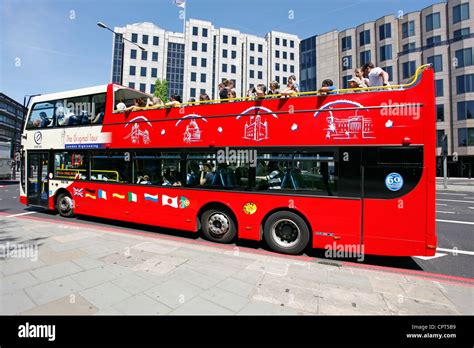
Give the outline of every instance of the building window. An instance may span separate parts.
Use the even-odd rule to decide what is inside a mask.
[[[135,83],[133,82],[129,82],[129,87],[133,89],[135,89]]]
[[[287,52],[285,51],[283,51],[283,59],[287,59]]]
[[[144,44],[148,44],[148,35],[143,35],[142,38],[142,43]]]
[[[440,14],[439,12],[435,12],[437,13],[430,14],[426,16],[426,30],[427,32],[440,28]]]
[[[369,50],[361,52],[360,53],[360,65],[363,65],[371,61],[371,51]]]
[[[351,36],[347,36],[343,38],[342,37],[341,43],[342,51],[344,51],[352,49],[352,38]]]
[[[134,76],[135,76],[136,72],[136,67],[134,66],[130,66],[129,73],[129,75]]]
[[[156,78],[157,76],[157,68],[152,68],[151,71],[151,77],[152,77]]]
[[[456,50],[455,54],[456,59],[454,67],[459,68],[473,65],[474,59],[474,52],[473,48],[467,48],[466,49]]]
[[[233,35],[232,40],[232,45],[237,45],[237,37],[234,37]]]
[[[201,95],[206,94],[206,90],[204,89],[200,89],[200,93]]]
[[[193,36],[197,36],[198,34],[198,27],[193,26],[192,28],[192,32]]]
[[[254,70],[250,70],[249,72],[249,76],[250,78],[254,78]]]
[[[409,21],[402,24],[402,38],[405,38],[416,35],[415,34],[415,21],[414,20],[410,21]]]
[[[192,42],[192,49],[193,51],[197,51],[198,47],[198,43],[196,42]]]
[[[236,59],[237,55],[237,52],[235,51],[231,51],[231,57],[232,59]]]
[[[389,81],[393,81],[393,67],[391,66],[387,66],[383,68],[382,68],[389,76]]]
[[[285,86],[287,83],[287,77],[283,77],[283,81],[282,81]]]
[[[426,39],[426,42],[427,46],[432,47],[440,43],[441,43],[441,36],[439,35],[435,35],[437,36],[433,36]]]
[[[390,43],[389,45],[385,45],[380,47],[380,61],[384,61],[392,59],[392,46]]]
[[[207,52],[207,43],[202,43],[202,52]]]
[[[276,45],[280,45],[280,39],[279,38],[275,38],[275,43]]]
[[[250,51],[254,51],[255,49],[255,44],[254,43],[250,43]]]
[[[249,58],[249,64],[252,65],[254,64],[254,58],[255,57],[251,56]]]
[[[208,37],[208,29],[207,28],[203,28],[202,31],[202,36],[204,37]]]
[[[138,34],[132,34],[131,41],[135,43],[137,43],[138,39]]]
[[[380,26],[379,27],[379,38],[380,40],[384,40],[388,38],[391,38],[391,23],[387,23]]]
[[[258,44],[258,52],[262,53],[263,51],[263,45],[262,44]]]
[[[152,61],[157,62],[158,60],[158,52],[152,52]]]
[[[137,54],[137,50],[133,49],[130,51],[130,58],[132,59],[136,59]]]
[[[159,44],[159,37],[155,36],[153,36],[153,44],[154,46],[158,46]]]
[[[436,121],[439,122],[444,122],[444,104],[440,104],[436,105]]]
[[[435,80],[435,95],[436,97],[440,97],[444,96],[444,87],[443,80],[441,79],[437,79],[439,80]]]
[[[197,66],[197,58],[195,57],[191,57],[191,65],[193,66]]]
[[[223,43],[226,44],[228,43],[228,36],[227,35],[223,35]]]
[[[263,75],[262,71],[258,71],[257,73],[258,75],[258,79],[261,80],[263,79]]]
[[[442,141],[445,134],[445,131],[443,130],[437,130],[436,133],[436,147],[440,148],[441,146],[442,148]]]
[[[145,77],[146,77],[146,72],[147,68],[145,67],[141,67],[140,72],[140,76]]]
[[[474,74],[468,74],[464,75],[458,76],[456,78],[457,91],[457,94],[461,94],[474,92]]]
[[[237,69],[236,70],[236,65],[231,65],[231,73],[235,74]]]
[[[280,51],[278,50],[275,51],[275,56],[276,58],[280,58]]]
[[[453,39],[456,41],[461,39],[470,35],[470,28],[460,28],[462,29],[455,30],[453,33]]]
[[[352,69],[352,56],[344,56],[342,60],[342,70],[345,71],[345,70]]]
[[[149,52],[145,51],[142,51],[141,54],[141,60],[145,60],[146,62],[147,58],[147,53]]]
[[[458,147],[474,146],[474,128],[459,128],[458,131]]]
[[[205,83],[206,81],[206,75],[205,73],[201,73],[200,79],[201,83]]]
[[[290,47],[293,48],[294,48],[294,41],[292,40],[290,40]]]
[[[343,84],[342,88],[344,89],[348,88],[349,84],[348,86],[348,82],[351,78],[352,80],[352,75],[347,75],[349,76],[344,76],[342,79]]]
[[[259,56],[258,61],[258,65],[261,66],[263,65],[263,58],[260,58]]]
[[[294,61],[294,53],[290,53],[290,60],[293,61]]]
[[[195,98],[196,96],[196,88],[190,88],[190,97]]]
[[[207,59],[205,58],[201,58],[201,67],[207,67]]]
[[[287,39],[283,39],[282,42],[283,40],[283,46],[286,47],[287,45]]]
[[[461,121],[461,120],[474,119],[474,101],[462,101],[457,103],[457,119]]]
[[[413,42],[405,44],[402,47],[402,52],[405,53],[409,53],[415,50],[416,48],[416,44]]]
[[[370,30],[365,30],[359,33],[359,46],[363,46],[367,44],[370,44]]]
[[[294,65],[290,65],[290,72],[293,73],[294,73]]]
[[[402,65],[402,78],[405,79],[410,77],[414,75],[416,70],[416,61],[410,61],[408,62],[404,62]]]
[[[453,7],[453,24],[457,23],[464,20],[469,19],[469,3],[467,2]]]
[[[443,71],[443,64],[442,55],[435,55],[427,58],[427,63],[432,64],[433,67],[435,72],[439,72]]]
[[[154,94],[155,90],[155,84],[151,84],[150,87],[150,94]]]
[[[228,50],[227,49],[223,49],[222,54],[223,58],[227,58],[228,56]]]
[[[280,70],[280,64],[279,63],[275,63],[275,70],[278,71]]]
[[[222,64],[222,72],[227,72],[227,64]]]
[[[191,72],[191,81],[195,82],[196,80],[196,73],[195,72]]]
[[[139,87],[140,91],[145,92],[146,92],[146,84],[142,83],[140,83],[140,89]]]
[[[286,72],[287,72],[287,64],[283,64],[283,71]]]

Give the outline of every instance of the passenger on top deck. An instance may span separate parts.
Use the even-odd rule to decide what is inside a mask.
[[[154,108],[155,107],[160,107],[164,106],[164,104],[162,100],[158,97],[157,96],[153,96],[152,99],[148,98],[147,99],[146,107]]]
[[[318,92],[322,94],[333,94],[337,87],[333,86],[333,82],[331,79],[327,79],[322,81],[322,86],[319,90]]]
[[[177,95],[172,95],[170,99],[170,101],[165,104],[166,106],[179,107],[181,105],[182,101],[181,96]]]

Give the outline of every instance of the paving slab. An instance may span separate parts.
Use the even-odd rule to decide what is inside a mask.
[[[98,311],[97,308],[80,295],[76,295],[72,296],[67,296],[36,307],[20,313],[26,315],[89,315],[94,314]]]
[[[52,265],[44,266],[35,269],[31,271],[32,275],[38,279],[42,281],[48,281],[77,273],[83,270],[80,266],[70,261],[66,261],[61,263]]]
[[[40,281],[36,278],[32,276],[30,272],[21,272],[23,273],[18,273],[4,277],[0,283],[0,294],[8,293],[23,289],[38,284]]]
[[[240,296],[226,290],[218,288],[214,288],[206,290],[199,296],[207,300],[219,305],[220,306],[230,310],[233,312],[237,312],[241,310],[250,300],[246,297]]]
[[[101,284],[95,287],[84,290],[78,293],[100,310],[101,309],[110,307],[123,301],[131,296],[130,294],[111,282],[106,282],[108,283]]]
[[[128,298],[111,307],[121,312],[119,313],[130,315],[159,315],[168,314],[171,310],[171,308],[155,300],[144,294],[139,294]]]
[[[77,294],[82,288],[80,284],[73,280],[70,276],[67,276],[62,278],[40,283],[40,284],[30,287],[26,288],[25,291],[34,302],[38,305],[42,305],[66,296],[72,296]]]
[[[192,299],[176,309],[169,314],[176,315],[229,315],[236,314],[230,310],[216,304],[208,300],[201,297],[197,297]]]
[[[389,295],[391,294],[382,294],[383,297],[389,309],[392,314],[401,315],[458,315],[461,313],[453,306],[448,306],[443,304],[423,301],[418,299],[413,299],[408,297]]]
[[[169,307],[174,309],[184,304],[203,292],[204,290],[201,288],[183,280],[171,279],[160,284],[144,292],[153,299],[157,300],[161,302]]]
[[[24,291],[21,290],[19,291],[3,294],[0,298],[0,315],[14,315],[35,307],[36,305]]]

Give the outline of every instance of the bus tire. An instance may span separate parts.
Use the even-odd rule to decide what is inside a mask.
[[[64,217],[70,217],[74,216],[74,214],[73,201],[68,193],[64,192],[63,192],[58,195],[58,196],[56,200],[56,208],[60,215]]]
[[[280,211],[274,213],[268,217],[264,224],[263,232],[265,241],[272,250],[280,253],[289,254],[299,254],[305,249],[308,244],[310,237],[310,232],[308,226],[302,217],[292,212],[286,211]]]
[[[229,243],[236,237],[237,231],[236,224],[231,214],[226,210],[220,209],[210,209],[204,212],[201,216],[201,221],[202,231],[206,238],[214,242],[223,243]]]

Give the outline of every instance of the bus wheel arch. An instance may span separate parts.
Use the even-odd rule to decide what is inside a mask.
[[[74,203],[72,199],[71,195],[66,189],[62,188],[56,192],[54,201],[56,210],[58,211],[61,216],[66,217],[70,217],[74,216]]]
[[[267,213],[262,220],[260,231],[261,231],[261,239],[264,239],[269,247],[274,251],[287,254],[299,254],[308,247],[312,240],[311,225],[306,217],[300,212],[294,209],[288,208],[276,208]]]
[[[197,224],[198,230],[201,229],[205,237],[213,242],[224,243],[230,243],[237,237],[238,226],[236,216],[232,209],[225,204],[218,202],[209,202],[200,208],[197,217]]]

